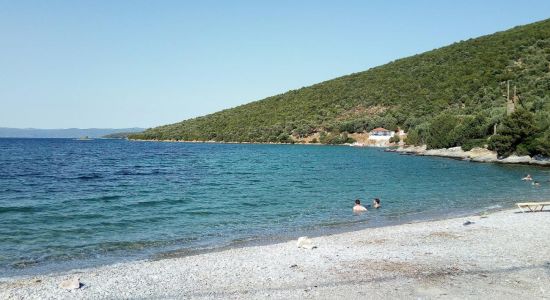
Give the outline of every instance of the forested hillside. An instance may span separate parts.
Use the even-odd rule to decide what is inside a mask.
[[[432,148],[450,147],[460,145],[465,148],[486,144],[503,156],[512,153],[550,156],[550,19],[489,35],[456,43],[442,48],[392,62],[366,71],[345,76],[219,112],[173,124],[150,129],[129,137],[136,139],[223,141],[228,142],[291,142],[291,136],[302,137],[318,132],[327,132],[322,136],[339,137],[344,133],[360,132],[377,127],[392,129],[400,127],[409,132],[408,144],[426,144]],[[511,87],[517,89],[516,112],[507,117],[506,110],[508,80]],[[495,124],[497,128],[497,135],[493,135]]]

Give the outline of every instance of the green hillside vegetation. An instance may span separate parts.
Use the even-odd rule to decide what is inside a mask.
[[[327,143],[338,143],[351,141],[345,133],[362,132],[377,127],[392,129],[402,128],[409,132],[408,144],[427,144],[429,148],[437,148],[459,146],[466,148],[487,144],[501,155],[508,155],[512,153],[550,156],[550,19],[489,35],[456,43],[445,47],[395,61],[366,71],[345,76],[208,115],[169,125],[149,129],[142,133],[131,135],[133,139],[183,140],[233,142],[293,142],[292,136],[299,138],[321,131]],[[515,114],[506,116],[506,81],[517,88],[518,101]],[[492,134],[497,125],[497,136]]]
[[[106,135],[102,136],[102,138],[113,139],[124,139],[129,138],[127,137],[134,134],[138,134],[141,132],[132,131],[134,132],[121,132],[113,133]]]

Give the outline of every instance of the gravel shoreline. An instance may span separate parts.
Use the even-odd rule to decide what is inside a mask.
[[[400,147],[388,150],[390,152],[396,152],[406,154],[412,154],[422,156],[431,156],[442,157],[466,160],[476,162],[511,164],[519,164],[543,166],[550,166],[550,158],[523,156],[512,155],[505,158],[498,158],[496,152],[483,148],[476,147],[468,151],[464,151],[459,147],[436,149],[429,149],[425,146],[414,146]]]
[[[207,298],[256,299],[260,298],[291,299],[313,298],[317,299],[352,298],[453,298],[469,299],[490,298],[509,299],[518,298],[541,299],[550,298],[550,211],[533,213],[520,213],[517,209],[495,212],[484,217],[472,216],[367,229],[312,238],[315,249],[299,249],[294,241],[267,245],[228,249],[223,251],[154,261],[145,260],[40,276],[30,276],[14,278],[0,278],[0,299],[57,299],[170,298]],[[58,287],[61,282],[78,276],[82,286],[78,289],[68,290]],[[471,225],[463,225],[465,221],[471,221]]]

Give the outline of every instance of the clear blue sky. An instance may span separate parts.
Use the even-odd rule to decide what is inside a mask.
[[[175,1],[0,1],[0,127],[62,128],[67,127],[148,127],[170,123],[213,112],[386,63],[395,59],[422,52],[458,41],[507,29],[519,25],[550,18],[550,1],[396,1]]]

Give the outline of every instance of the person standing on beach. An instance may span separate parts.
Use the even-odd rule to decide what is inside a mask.
[[[359,199],[356,199],[355,202],[355,204],[353,208],[353,213],[355,214],[368,211],[367,210],[367,208],[362,205],[361,204]]]

